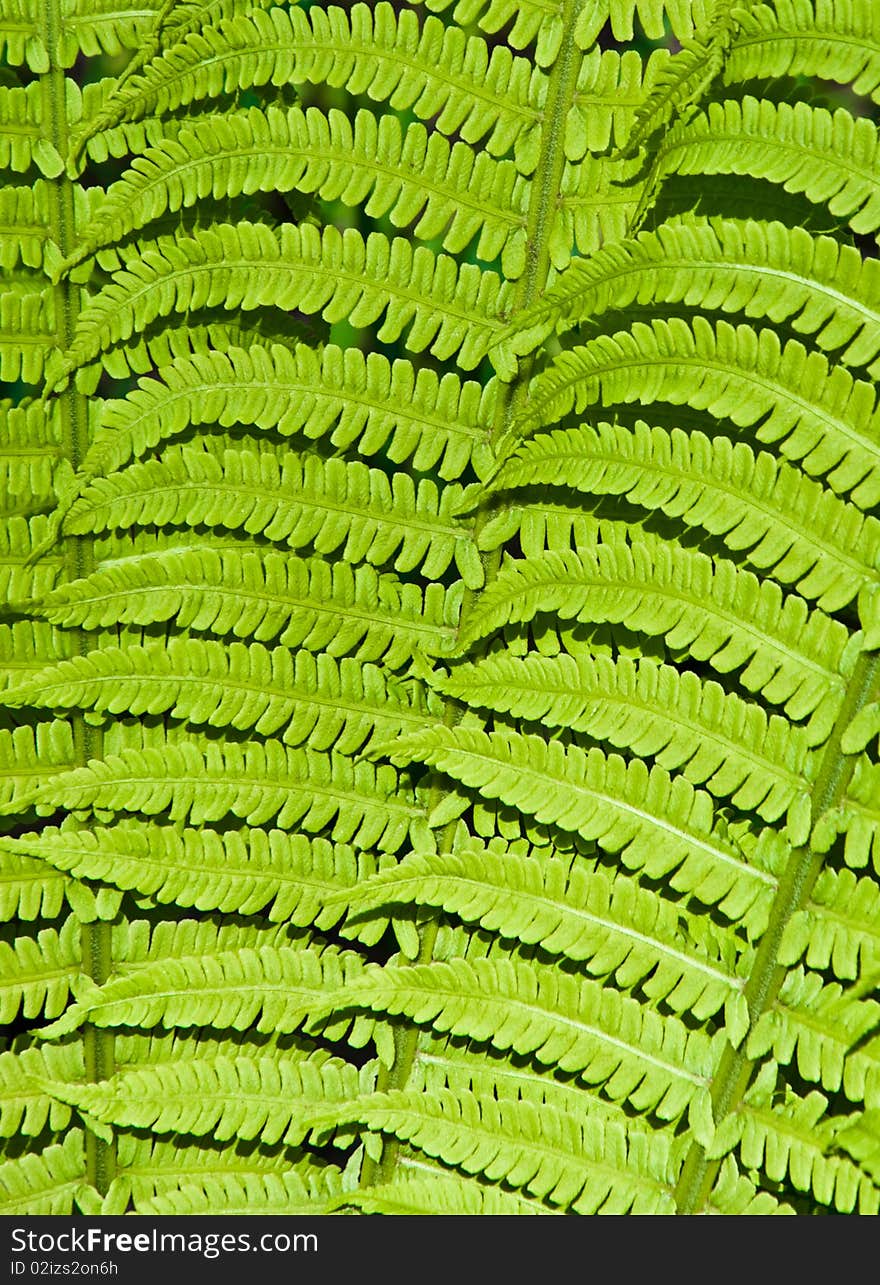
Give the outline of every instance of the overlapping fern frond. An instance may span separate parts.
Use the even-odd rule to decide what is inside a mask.
[[[0,1213],[869,1213],[880,1210],[880,884],[880,421],[874,381],[880,366],[878,102],[880,29],[870,0],[782,0],[722,6],[709,0],[444,0],[338,5],[206,0],[131,6],[13,0],[0,20],[0,581],[0,957]]]

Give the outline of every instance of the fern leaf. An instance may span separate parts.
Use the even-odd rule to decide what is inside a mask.
[[[60,916],[65,900],[65,889],[68,881],[62,871],[48,869],[43,861],[11,849],[7,840],[0,839],[0,922],[9,923],[16,919],[26,922],[42,919],[52,919]]]
[[[845,108],[832,112],[800,102],[782,104],[747,96],[740,101],[713,102],[693,120],[671,129],[657,152],[659,176],[727,173],[747,175],[783,185],[788,192],[802,193],[812,203],[826,206],[834,216],[843,220],[855,233],[873,233],[880,227],[880,189],[877,160],[878,148],[877,128],[869,119],[853,117]]]
[[[441,490],[428,478],[415,485],[407,473],[388,474],[360,463],[289,454],[280,459],[267,452],[226,449],[220,458],[204,450],[182,447],[159,459],[136,465],[86,488],[65,515],[64,531],[80,535],[108,528],[123,529],[138,525],[170,526],[179,525],[240,529],[295,549],[311,546],[322,555],[340,554],[347,561],[365,561],[378,566],[389,564],[402,573],[421,567],[425,579],[439,580],[454,560],[472,589],[481,586],[482,572],[468,528],[454,518],[455,509],[467,504],[466,491],[452,483]]]
[[[796,968],[788,972],[775,1004],[763,1016],[750,1033],[746,1051],[749,1057],[756,1058],[771,1052],[776,1061],[785,1066],[795,1064],[800,1078],[832,1092],[841,1090],[848,1099],[874,1109],[880,1102],[880,1042],[876,1035],[880,1005],[876,1000],[851,998],[838,982],[824,984],[821,975]]]
[[[739,670],[739,680],[749,691],[760,692],[769,702],[783,704],[793,720],[836,703],[843,689],[837,672],[848,636],[844,628],[792,595],[784,599],[778,588],[720,559],[715,560],[671,544],[656,547],[634,543],[631,549],[611,544],[600,545],[594,554],[549,554],[531,561],[510,563],[482,595],[480,609],[458,633],[458,653],[508,623],[533,619],[538,612],[555,612],[564,619],[614,622],[665,639],[670,648],[683,649],[723,673]],[[813,734],[820,739],[831,729],[816,724]]]
[[[24,685],[7,688],[0,700],[6,707],[97,710],[101,715],[134,714],[166,714],[194,725],[229,727],[271,735],[281,731],[284,743],[349,754],[357,752],[371,737],[426,725],[442,714],[442,702],[422,699],[419,689],[388,680],[379,668],[345,658],[338,662],[326,654],[234,643],[226,644],[195,638],[172,638],[167,644],[151,643],[120,648],[105,647],[42,670]]]
[[[703,683],[693,674],[644,660],[637,665],[627,659],[530,656],[519,659],[502,654],[454,671],[452,676],[437,683],[439,690],[471,705],[493,709],[539,724],[567,727],[652,759],[668,770],[680,769],[693,784],[703,785],[717,797],[730,797],[741,809],[754,811],[766,821],[777,821],[802,792],[813,774],[805,734],[777,716],[767,717],[761,709],[725,692],[717,683]]]
[[[404,131],[397,115],[376,116],[362,109],[351,118],[334,108],[325,114],[314,107],[284,111],[270,107],[200,121],[137,158],[131,170],[110,189],[97,219],[85,229],[74,254],[62,266],[64,271],[172,211],[192,205],[209,195],[228,199],[255,191],[294,191],[315,193],[325,200],[341,199],[349,206],[364,205],[372,217],[388,216],[396,228],[415,222],[412,233],[420,241],[440,236],[442,247],[451,253],[461,251],[476,237],[476,256],[488,264],[501,255],[502,270],[509,281],[522,273],[524,262],[523,182],[511,161],[498,161],[461,143],[450,144],[439,134],[430,134],[416,121]],[[429,183],[414,180],[423,173],[432,175]]]
[[[736,1144],[743,1167],[763,1173],[770,1182],[790,1181],[795,1190],[810,1194],[821,1204],[840,1213],[876,1214],[880,1209],[880,1190],[846,1157],[830,1154],[835,1144],[835,1121],[825,1114],[828,1099],[816,1091],[782,1105],[771,1106],[769,1095],[756,1088],[750,1091],[737,1113],[722,1123],[709,1152],[714,1157],[725,1154]]]
[[[732,856],[730,843],[713,830],[713,808],[708,795],[657,767],[650,770],[639,759],[627,764],[618,755],[605,756],[599,749],[586,750],[533,736],[498,731],[490,733],[475,730],[438,728],[423,734],[411,734],[384,748],[394,762],[422,761],[446,773],[467,788],[480,790],[485,798],[496,798],[545,824],[553,825],[598,843],[605,851],[619,853],[629,869],[644,869],[654,877],[688,862],[726,864]]]
[[[807,351],[796,339],[782,345],[775,331],[719,322],[715,327],[699,316],[690,325],[680,319],[633,324],[632,330],[598,338],[562,354],[534,381],[530,407],[522,422],[525,430],[553,422],[573,411],[580,413],[593,403],[668,401],[729,418],[738,428],[753,428],[757,441],[776,443],[783,454],[814,476],[824,476],[835,492],[850,492],[850,498],[862,508],[871,508],[880,496],[879,426],[874,385],[856,380],[841,366],[830,366],[822,354]],[[633,382],[632,371],[638,365],[642,379]]]
[[[0,1212],[3,1216],[70,1215],[73,1211],[75,1200],[86,1185],[86,1158],[83,1132],[78,1129],[70,1129],[63,1143],[48,1146],[41,1152],[31,1152],[0,1163]]]
[[[470,461],[478,474],[487,470],[490,455],[484,442],[493,412],[494,390],[491,384],[484,391],[476,382],[461,383],[452,372],[438,377],[434,371],[400,360],[391,363],[382,355],[328,345],[319,353],[301,344],[291,351],[281,346],[252,345],[247,351],[224,343],[223,350],[173,359],[122,400],[107,403],[81,471],[86,477],[107,475],[167,439],[202,424],[240,424],[289,436],[300,433],[309,439],[327,438],[337,448],[354,448],[367,457],[384,451],[395,465],[411,459],[411,467],[420,473],[435,469],[445,481],[461,476]]]
[[[826,489],[764,451],[756,455],[746,443],[653,427],[638,420],[631,429],[605,423],[538,435],[523,444],[501,468],[492,485],[493,490],[517,489],[537,485],[566,487],[586,495],[616,495],[719,536],[736,552],[744,551],[749,561],[785,584],[795,584],[800,594],[832,612],[848,604],[864,585],[874,581],[880,561],[880,523],[829,493]]]
[[[20,1014],[27,1021],[44,1015],[49,1019],[57,1017],[66,1005],[71,985],[80,975],[82,962],[81,926],[76,916],[70,916],[60,930],[46,927],[32,936],[20,935],[11,942],[0,942],[0,959],[3,965],[0,986],[0,1019],[5,1025],[13,1022]]]
[[[44,98],[41,82],[36,78],[23,87],[0,84],[0,169],[8,169],[15,173],[25,173],[33,165],[46,180],[56,178],[63,172],[64,163],[57,149],[48,138],[44,123]]]
[[[341,1207],[353,1207],[366,1214],[417,1215],[430,1215],[441,1209],[445,1215],[455,1216],[496,1215],[552,1215],[557,1213],[538,1202],[498,1187],[493,1187],[449,1173],[438,1172],[426,1177],[419,1174],[399,1177],[394,1181],[346,1193],[337,1203]]]
[[[174,1191],[159,1194],[139,1206],[137,1213],[152,1217],[172,1215],[207,1215],[228,1217],[238,1215],[271,1215],[288,1217],[300,1215],[332,1214],[344,1196],[344,1189],[336,1171],[329,1167],[327,1177],[322,1173],[307,1180],[295,1172],[238,1177],[234,1174],[209,1178],[199,1185],[191,1182]]]
[[[276,740],[252,743],[200,744],[184,742],[159,750],[129,750],[74,769],[6,806],[18,811],[32,803],[41,814],[51,814],[55,809],[141,812],[151,816],[167,812],[172,821],[188,820],[194,825],[221,820],[231,815],[258,826],[272,820],[282,830],[295,824],[314,834],[329,825],[335,841],[394,852],[411,835],[425,833],[423,811],[400,790],[398,774],[389,768],[316,751],[288,748]]]
[[[421,119],[436,118],[434,126],[447,135],[458,132],[469,145],[480,142],[491,155],[503,155],[519,136],[536,127],[542,78],[526,59],[515,58],[503,45],[491,49],[481,37],[471,36],[430,16],[421,25],[414,10],[398,12],[382,0],[377,5],[355,4],[350,11],[334,6],[310,10],[273,8],[268,14],[257,10],[190,33],[147,65],[88,123],[87,134],[152,113],[167,114],[194,101],[267,84],[282,85],[312,81],[362,93],[399,111],[409,108]]]
[[[880,271],[876,262],[827,236],[814,237],[802,228],[791,228],[775,221],[690,218],[668,222],[631,240],[607,246],[588,258],[574,260],[540,302],[518,317],[496,354],[509,362],[518,354],[530,351],[555,328],[563,332],[583,321],[644,304],[650,295],[651,303],[681,303],[690,308],[716,309],[787,324],[848,365],[866,365],[872,377],[880,370]]]
[[[211,1062],[178,1062],[160,1067],[126,1068],[102,1083],[75,1085],[46,1080],[46,1088],[61,1101],[68,1101],[89,1119],[120,1128],[149,1128],[158,1133],[189,1133],[197,1136],[210,1135],[220,1141],[233,1138],[258,1139],[269,1144],[282,1140],[293,1147],[321,1125],[334,1104],[358,1094],[359,1076],[357,1069],[338,1059],[319,1059],[317,1063],[287,1063],[270,1058],[217,1059]]]
[[[163,904],[172,902],[183,908],[262,916],[271,923],[328,926],[339,916],[328,904],[332,894],[374,873],[378,862],[370,855],[339,844],[276,830],[223,831],[178,829],[129,822],[111,827],[92,826],[87,830],[67,830],[50,827],[17,839],[0,840],[0,860],[29,861],[58,899],[51,876],[66,870],[76,877],[109,881],[126,890],[134,890]],[[363,941],[374,937],[375,931],[356,933]]]
[[[880,891],[870,878],[857,878],[849,869],[833,870],[826,868],[820,874],[808,905],[789,920],[779,947],[779,963],[792,966],[802,961],[810,970],[829,969],[840,981],[854,981],[864,974],[870,975],[880,959]]]
[[[857,869],[863,868],[871,862],[875,870],[880,870],[880,765],[871,762],[863,755],[856,760],[852,776],[843,798],[837,806],[828,810],[818,818],[812,841],[813,849],[821,854],[828,851],[837,835],[845,835],[844,857],[848,866]]]
[[[573,975],[508,960],[456,961],[404,967],[367,965],[362,975],[315,1010],[314,1019],[340,1008],[365,1008],[394,1015],[401,1014],[420,1024],[535,1058],[541,1064],[555,1066],[591,1084],[602,1084],[606,1094],[616,1101],[626,1101],[637,1111],[653,1111],[663,1120],[674,1120],[690,1109],[692,1125],[702,1132],[706,1109],[705,1082],[713,1062],[714,1045],[703,1033],[689,1032],[677,1019],[660,1017],[633,1000]]]
[[[45,74],[49,69],[49,55],[42,27],[42,16],[33,0],[7,0],[4,12],[0,19],[0,53],[6,65],[13,67],[25,66],[36,75]]]
[[[674,1208],[670,1192],[669,1138],[659,1131],[646,1149],[629,1145],[624,1128],[567,1114],[550,1107],[523,1102],[482,1100],[473,1095],[438,1091],[435,1096],[398,1090],[372,1095],[357,1112],[369,1127],[386,1132],[469,1174],[479,1174],[576,1213],[665,1213]]]
[[[672,1010],[707,1017],[735,995],[739,984],[722,963],[694,947],[687,918],[652,892],[621,876],[612,882],[604,874],[568,860],[527,857],[470,849],[459,854],[407,856],[394,868],[359,883],[337,897],[351,913],[362,914],[376,908],[412,904],[436,907],[490,931],[585,964],[594,976],[613,975],[621,986],[640,985],[653,1000],[662,999]]]
[[[333,657],[351,653],[368,662],[383,657],[390,668],[411,657],[415,646],[429,654],[442,649],[452,638],[461,592],[429,584],[422,593],[417,585],[402,584],[393,576],[381,576],[367,565],[353,570],[346,564],[303,560],[278,553],[261,554],[250,550],[225,549],[159,553],[132,560],[63,586],[28,606],[32,612],[66,628],[92,628],[123,624],[145,625],[174,619],[179,627],[278,642],[286,646],[328,651]]]
[[[654,86],[669,58],[668,50],[654,50],[644,63],[637,50],[631,49],[621,52],[594,48],[585,52],[581,60],[573,102],[566,118],[564,147],[566,160],[570,162],[582,162],[588,153],[605,153],[612,145],[619,149],[631,133],[633,122],[641,104]]]
[[[714,0],[598,0],[580,12],[574,38],[579,48],[586,50],[597,41],[602,27],[608,23],[615,40],[629,42],[633,41],[639,24],[650,40],[666,39],[668,35],[667,25],[678,39],[693,35],[696,30],[704,27],[714,14]]]
[[[83,1047],[77,1043],[57,1046],[46,1045],[39,1048],[25,1048],[18,1052],[0,1053],[0,1137],[9,1138],[17,1136],[36,1137],[46,1129],[54,1133],[62,1132],[69,1123],[71,1114],[67,1107],[47,1095],[38,1082],[44,1079],[60,1078],[74,1080],[84,1076]]]
[[[241,1031],[252,1027],[261,1032],[292,1032],[301,1026],[322,993],[349,986],[364,966],[354,953],[340,955],[282,946],[264,946],[216,949],[203,954],[182,954],[179,942],[175,949],[141,965],[128,975],[112,979],[100,987],[93,984],[81,987],[81,1001],[69,1007],[60,1019],[41,1031],[41,1037],[53,1039],[76,1031],[84,1020],[103,1029],[120,1026],[207,1027]]]
[[[35,779],[47,778],[54,773],[62,774],[73,767],[76,761],[74,750],[72,730],[70,723],[59,721],[39,723],[35,727],[23,725],[12,730],[0,729],[0,804],[5,805],[19,792],[31,788]]]
[[[856,94],[869,96],[877,102],[880,85],[880,29],[877,24],[877,12],[869,0],[844,0],[833,5],[812,0],[774,0],[774,4],[751,5],[738,15],[739,31],[725,63],[723,78],[728,85],[747,79],[778,78],[784,76],[810,76],[851,85]]]
[[[194,230],[193,237],[162,237],[96,295],[82,312],[72,347],[47,373],[48,391],[59,392],[75,370],[97,360],[101,353],[162,317],[204,307],[246,311],[265,306],[322,315],[327,321],[347,317],[353,325],[366,325],[385,315],[376,337],[391,342],[406,332],[405,345],[412,352],[428,351],[441,360],[454,356],[461,369],[474,369],[485,355],[498,330],[507,295],[506,286],[494,272],[435,255],[425,246],[413,248],[408,240],[372,233],[366,240],[354,229],[286,224],[274,231],[264,225],[244,222]]]

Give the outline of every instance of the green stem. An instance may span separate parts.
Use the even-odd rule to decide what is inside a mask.
[[[68,154],[69,141],[64,70],[56,61],[61,25],[60,0],[45,0],[45,26],[51,66],[44,79],[44,120],[48,123],[50,140],[62,158]],[[88,447],[88,412],[85,398],[72,385],[58,397],[64,455],[76,471]],[[64,260],[76,246],[75,188],[67,175],[61,175],[50,184],[51,231]],[[110,970],[110,926],[105,923],[83,924],[83,969],[98,983],[106,980]],[[57,322],[57,343],[63,351],[72,345],[80,308],[80,287],[64,278],[53,287]],[[86,1074],[90,1080],[104,1079],[113,1073],[113,1034],[87,1025],[83,1033]],[[113,1148],[86,1131],[87,1181],[104,1195],[112,1179],[114,1167]],[[98,753],[98,732],[77,715],[72,722],[76,760],[83,765]],[[90,544],[82,538],[68,540],[66,562],[67,575],[73,580],[89,573],[92,563]],[[79,633],[76,640],[81,655],[90,650],[87,635]]]
[[[751,1027],[773,1006],[788,970],[776,962],[783,934],[793,915],[806,905],[824,863],[823,855],[815,853],[808,843],[792,851],[777,888],[767,929],[756,953],[753,969],[744,989]],[[843,754],[840,747],[841,737],[857,712],[873,698],[880,676],[880,655],[875,652],[862,652],[855,666],[843,701],[821,761],[812,793],[812,815],[816,820],[842,802],[855,766],[855,756]],[[723,1051],[711,1088],[713,1114],[717,1124],[739,1107],[757,1065],[745,1056],[745,1040],[737,1050],[728,1044]],[[696,1213],[706,1207],[721,1161],[708,1159],[702,1146],[693,1142],[686,1157],[675,1191],[677,1211],[682,1214]]]
[[[531,185],[526,227],[527,239],[525,271],[514,289],[512,316],[532,306],[546,287],[550,264],[549,249],[553,217],[557,208],[565,159],[563,143],[566,118],[572,104],[576,86],[579,63],[573,33],[583,0],[565,0],[563,11],[564,33],[559,57],[550,76],[539,159]],[[495,419],[488,436],[492,446],[510,439],[511,427],[525,399],[534,360],[533,355],[523,362],[516,380],[501,388]],[[381,1067],[376,1083],[379,1092],[405,1087],[416,1059],[419,1031],[415,1026],[395,1028],[395,1053],[391,1067]],[[400,1144],[392,1139],[384,1142],[380,1161],[365,1159],[362,1173],[362,1187],[390,1181],[400,1153]],[[417,964],[431,961],[440,923],[434,917],[421,928]],[[459,628],[480,602],[480,591],[468,590],[463,597]],[[475,513],[471,537],[476,541],[489,516],[485,499]],[[500,552],[484,559],[485,585],[491,584],[500,564]],[[445,724],[451,726],[458,722],[462,711],[450,702],[446,710]],[[441,834],[441,845],[451,843],[455,822]],[[428,809],[438,800],[435,792],[429,801]]]

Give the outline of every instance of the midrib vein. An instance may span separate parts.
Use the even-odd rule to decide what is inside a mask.
[[[548,88],[539,157],[531,183],[526,223],[526,269],[513,288],[511,316],[533,307],[546,284],[550,260],[550,234],[554,212],[559,200],[565,158],[564,141],[565,121],[573,102],[581,59],[573,35],[583,0],[564,0],[562,33],[559,58],[548,76]],[[486,434],[490,446],[497,447],[507,434],[527,396],[534,357],[524,360],[515,383],[500,386],[494,421]],[[391,1068],[381,1067],[377,1079],[377,1092],[405,1088],[414,1067],[420,1033],[418,1027],[394,1028],[395,1054]],[[364,1160],[360,1186],[367,1187],[390,1180],[401,1157],[400,1142],[386,1139],[380,1161]],[[482,559],[486,571],[483,590],[467,590],[463,599],[459,630],[463,631],[468,616],[478,608],[481,595],[491,584],[500,566],[500,550]],[[431,962],[439,925],[435,917],[420,932],[420,947],[416,963]],[[478,547],[480,531],[490,516],[484,499],[476,513],[472,529],[473,544]],[[461,710],[450,704],[444,722],[453,727],[461,717]],[[427,806],[428,810],[439,801],[440,787],[434,786]],[[440,847],[451,838],[451,825],[440,836]]]
[[[48,124],[51,143],[61,157],[67,156],[69,131],[66,110],[65,74],[57,59],[62,27],[61,0],[45,0],[44,27],[50,58],[50,71],[42,78],[44,125]],[[59,397],[64,456],[77,471],[88,449],[88,425],[86,400],[70,385]],[[65,173],[47,184],[53,233],[62,257],[67,258],[76,243],[76,214],[74,186]],[[111,969],[109,923],[98,921],[82,926],[83,970],[100,986],[107,978]],[[82,1029],[86,1075],[91,1082],[109,1078],[114,1069],[114,1034],[103,1032],[88,1024]],[[59,348],[64,352],[73,344],[80,307],[80,287],[66,280],[53,286]],[[85,1130],[86,1180],[104,1196],[115,1174],[115,1148]],[[72,718],[75,753],[79,764],[84,765],[99,754],[99,733],[78,714]],[[92,560],[90,545],[82,539],[68,540],[67,568],[70,579],[79,579],[90,573]],[[79,630],[73,643],[82,656],[89,651],[87,635]]]
[[[785,930],[793,916],[809,904],[812,891],[823,866],[823,854],[813,853],[809,843],[792,851],[778,886],[766,930],[756,953],[753,968],[744,988],[751,1028],[773,1006],[788,970],[777,963],[778,951]],[[880,673],[880,653],[863,652],[854,668],[844,700],[823,754],[812,793],[812,814],[817,820],[842,802],[855,766],[856,756],[843,754],[840,747],[841,737],[857,712],[876,696]],[[710,1090],[716,1124],[740,1107],[757,1065],[746,1057],[743,1042],[736,1050],[729,1043],[724,1048]],[[675,1193],[678,1212],[684,1214],[699,1213],[708,1202],[721,1161],[707,1159],[703,1145],[693,1142],[685,1159]]]

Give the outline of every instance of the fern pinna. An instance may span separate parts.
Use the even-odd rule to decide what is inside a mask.
[[[180,0],[127,8],[78,0],[14,0],[2,17],[0,236],[3,517],[1,896],[3,919],[0,1212],[9,1213],[868,1213],[880,1208],[880,765],[880,522],[880,423],[873,381],[880,364],[879,9],[869,0],[543,0],[331,5]]]

